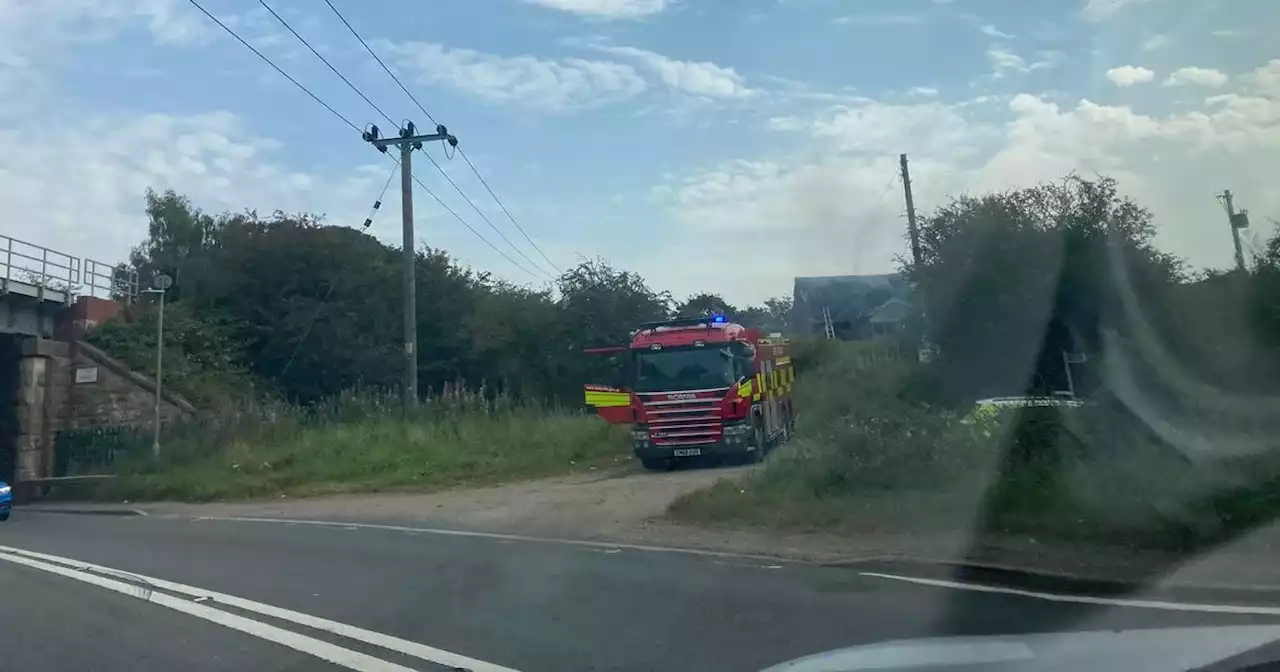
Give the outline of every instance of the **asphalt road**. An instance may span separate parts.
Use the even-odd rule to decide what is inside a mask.
[[[800,656],[858,644],[917,637],[1280,622],[1280,615],[1213,613],[1064,602],[1018,595],[979,593],[868,576],[854,569],[796,564],[765,559],[374,528],[172,518],[84,516],[19,512],[0,532],[0,670],[342,670],[447,669],[465,655],[469,669],[566,670],[757,670]]]

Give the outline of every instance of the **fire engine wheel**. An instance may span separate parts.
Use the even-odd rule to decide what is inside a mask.
[[[674,460],[658,458],[641,458],[641,464],[646,470],[653,471],[670,471],[674,469]]]

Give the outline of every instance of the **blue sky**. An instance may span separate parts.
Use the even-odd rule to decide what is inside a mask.
[[[918,208],[924,212],[960,193],[1022,186],[1076,172],[1109,174],[1158,217],[1160,246],[1202,267],[1230,264],[1231,240],[1214,193],[1230,187],[1253,213],[1257,239],[1270,235],[1268,216],[1280,218],[1280,56],[1274,47],[1280,4],[1266,0],[884,0],[333,0],[434,117],[447,125],[518,220],[560,268],[596,255],[645,275],[653,286],[682,295],[707,289],[740,303],[788,293],[794,275],[885,272],[904,249],[901,186],[895,179],[898,152],[911,155]],[[9,215],[1,233],[111,263],[145,235],[141,195],[148,186],[185,193],[207,210],[316,210],[337,224],[359,225],[392,167],[352,131],[235,42],[185,0],[0,0],[0,200]],[[203,5],[354,123],[389,125],[288,33],[256,0],[200,0]],[[268,0],[269,4],[393,118],[431,125],[320,0]],[[416,194],[418,239],[453,253],[463,262],[518,282],[542,283],[495,253],[423,193]],[[534,262],[550,268],[513,228],[459,158],[449,161],[437,146],[429,150],[485,214]],[[534,267],[495,233],[425,160],[417,160],[417,175],[478,231],[526,268]],[[375,235],[398,241],[398,202],[393,191],[374,225]]]

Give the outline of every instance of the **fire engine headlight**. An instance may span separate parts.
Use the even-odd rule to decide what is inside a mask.
[[[751,429],[750,425],[746,423],[739,424],[727,425],[723,427],[723,434],[726,436],[744,436],[750,433]]]

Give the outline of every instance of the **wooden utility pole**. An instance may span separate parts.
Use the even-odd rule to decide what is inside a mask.
[[[402,289],[403,295],[403,361],[402,407],[406,412],[416,406],[418,399],[417,362],[416,281],[416,256],[413,215],[412,181],[413,183],[411,151],[422,148],[422,142],[441,141],[457,147],[457,138],[449,134],[443,125],[438,125],[434,134],[418,135],[413,122],[406,122],[396,138],[380,138],[377,125],[371,125],[369,130],[363,133],[363,138],[384,154],[389,146],[397,146],[400,152],[403,244],[403,259]]]
[[[912,260],[918,270],[923,265],[922,252],[912,191],[907,155],[903,152],[900,156],[900,166],[907,212],[909,234],[911,243]],[[922,335],[918,347],[918,360],[923,363],[931,361],[936,351],[936,347],[930,342],[927,334],[928,330],[928,320],[925,305],[924,296],[919,296],[914,287],[912,292],[917,294],[916,299],[919,303],[921,319],[925,326],[925,331]]]
[[[1233,195],[1230,190],[1225,190],[1218,197],[1222,202],[1226,211],[1233,239],[1236,265],[1242,273],[1247,271],[1243,253],[1239,230],[1249,226],[1247,211],[1236,212],[1234,208]]]
[[[903,152],[900,156],[901,175],[904,189],[913,262],[918,265],[922,263],[922,254],[911,186],[907,155]]]

